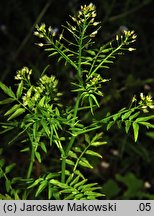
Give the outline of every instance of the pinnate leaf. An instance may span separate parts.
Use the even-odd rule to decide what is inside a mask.
[[[1,82],[0,83],[0,88],[2,89],[4,93],[13,98],[15,98],[15,94],[14,93],[11,89],[12,88],[8,88],[6,85]]]
[[[25,109],[24,108],[20,108],[18,109],[7,119],[10,120],[19,116],[25,112]]]
[[[12,103],[12,102],[16,100],[13,98],[8,98],[6,99],[5,99],[1,101],[0,100],[0,105]]]

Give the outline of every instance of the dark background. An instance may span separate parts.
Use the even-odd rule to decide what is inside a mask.
[[[112,67],[107,76],[112,79],[109,85],[105,87],[106,97],[106,101],[104,109],[113,113],[118,109],[123,107],[129,103],[134,94],[139,95],[140,92],[154,96],[154,10],[154,0],[104,0],[88,1],[70,0],[66,1],[62,0],[54,0],[50,1],[44,0],[33,0],[29,1],[15,0],[6,1],[2,0],[0,2],[0,80],[5,83],[11,85],[13,84],[13,79],[17,70],[24,66],[32,68],[34,72],[34,79],[37,79],[46,65],[50,63],[54,73],[56,73],[65,81],[68,76],[62,65],[57,65],[56,61],[51,60],[34,44],[38,40],[33,36],[34,24],[43,22],[56,28],[60,29],[61,24],[64,24],[67,19],[69,14],[73,14],[79,9],[81,4],[88,4],[92,2],[96,5],[97,11],[97,19],[102,22],[102,28],[97,39],[98,43],[108,42],[119,30],[122,26],[130,30],[134,30],[138,36],[135,45],[136,51],[120,57]],[[148,132],[144,130],[140,132],[139,142],[134,143],[132,135],[126,136],[124,132],[114,128],[106,135],[108,143],[101,152],[104,156],[103,160],[100,164],[96,161],[97,166],[92,175],[88,173],[87,174],[98,181],[103,186],[103,190],[107,195],[107,199],[154,199],[154,132],[152,131]],[[98,116],[102,114],[98,112]]]

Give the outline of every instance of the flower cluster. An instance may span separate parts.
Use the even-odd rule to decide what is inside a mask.
[[[96,14],[96,9],[95,5],[94,5],[91,3],[88,5],[81,6],[81,8],[78,13],[76,17],[71,17],[73,21],[77,23],[78,26],[84,25],[82,24],[86,22],[86,25],[91,26],[96,26],[100,24],[100,22],[96,22],[95,20]],[[95,37],[96,33],[97,35],[98,30],[94,30],[96,31],[92,32],[90,36],[93,37]]]
[[[51,75],[53,76],[49,77],[46,75],[45,75],[41,77],[39,81],[39,87],[44,90],[45,95],[50,95],[57,92],[57,90],[58,80],[54,77],[56,76]]]
[[[99,89],[103,88],[102,87],[102,83],[109,81],[108,79],[103,79],[100,74],[95,74],[89,81],[86,85],[86,91],[90,93],[94,93],[100,96],[103,96],[103,94]]]
[[[46,27],[46,26],[43,22],[40,26],[38,25],[35,26],[36,30],[34,31],[34,35],[40,38],[46,38],[51,36],[54,37],[57,35],[58,29],[59,28],[52,28],[50,25],[47,30]],[[38,43],[40,44],[36,44],[39,45],[41,48],[44,44],[42,43]]]
[[[30,80],[30,75],[32,74],[32,70],[28,70],[30,69],[27,67],[23,67],[22,69],[17,71],[17,73],[15,77],[16,80]]]
[[[46,34],[46,26],[43,22],[40,26],[38,25],[35,26],[36,30],[34,33],[34,35],[39,37],[40,38],[44,38],[44,37]]]
[[[143,106],[142,107],[143,112],[146,112],[144,113],[148,112],[148,107],[150,109],[154,109],[154,101],[152,99],[151,95],[144,96],[142,92],[140,95],[141,101],[138,103]]]
[[[84,17],[83,16],[87,18],[91,17],[95,18],[93,17],[96,17],[96,6],[93,4],[91,3],[88,5],[81,6],[81,10],[79,10],[77,17],[80,18]]]
[[[43,75],[39,80],[37,86],[31,86],[23,97],[23,102],[24,106],[29,106],[27,107],[35,109],[36,104],[38,104],[41,106],[47,105],[52,101],[53,104],[53,101],[57,101],[59,100],[59,96],[61,96],[61,95],[58,91],[57,84],[58,86],[58,80],[54,77],[56,76],[51,75],[51,77],[46,76],[48,75]]]

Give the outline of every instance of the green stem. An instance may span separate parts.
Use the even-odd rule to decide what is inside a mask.
[[[87,150],[90,146],[89,144],[80,155],[78,158],[74,167],[72,176],[74,176],[74,174],[81,159]]]
[[[30,162],[27,174],[27,176],[25,177],[30,178],[32,171],[34,162],[34,158],[35,156],[33,144],[32,143],[31,155]]]
[[[28,170],[26,178],[27,176],[27,179],[30,178],[32,172],[34,161],[34,155],[35,157],[34,152],[34,148],[32,143],[32,146],[31,155],[30,162]],[[26,190],[25,191],[23,194],[22,199],[25,200],[27,199],[27,196],[28,194]]]
[[[31,143],[31,152],[30,161],[27,173],[26,177],[28,180],[31,176],[32,171],[35,157],[35,152],[33,144],[33,141],[31,137],[30,138],[30,134],[27,135],[29,136]],[[28,195],[27,190],[25,190],[25,192],[23,194],[22,199],[26,200]]]
[[[60,141],[60,139],[57,132],[55,128],[54,127],[55,136],[56,134],[57,141],[55,141],[57,146],[60,151],[62,160],[61,167],[61,182],[64,183],[65,183],[65,176],[66,162],[66,158],[64,150]]]
[[[70,150],[71,149],[73,144],[74,144],[75,138],[76,137],[72,136],[70,141],[66,149],[64,154],[62,156],[62,160],[61,169],[62,173],[61,178],[61,182],[65,183],[63,182],[65,182],[65,177],[66,163],[66,159]],[[73,120],[72,123],[72,128],[74,124],[75,123],[78,110],[81,98],[81,97],[80,93],[77,98],[74,110]]]
[[[83,42],[84,36],[86,29],[86,22],[84,22],[82,27],[80,40],[79,43],[79,49],[78,62],[78,66],[75,65],[65,54],[65,53],[55,45],[53,43],[50,38],[46,38],[48,39],[59,53],[62,56],[76,69],[77,69],[78,73],[78,77],[80,82],[82,82],[81,79],[82,68],[81,67],[82,59],[81,61],[82,56]],[[66,163],[66,159],[70,150],[74,144],[75,138],[76,137],[72,136],[70,141],[67,147],[66,148],[65,152],[61,152],[62,157],[61,170],[61,182],[64,183],[65,183],[65,177]],[[72,127],[74,127],[74,123],[75,123],[79,106],[81,98],[81,94],[79,93],[77,97],[77,99],[75,104],[73,118],[72,123]]]
[[[77,98],[74,110],[73,120],[72,123],[72,127],[73,127],[76,120],[78,110],[81,98],[81,94],[79,94]],[[67,147],[65,153],[67,157],[68,153],[70,150],[75,140],[75,138],[73,135]]]
[[[83,24],[81,32],[81,36],[79,42],[79,48],[78,63],[78,74],[80,80],[81,78],[82,69],[81,66],[81,60],[82,56],[83,42],[84,36],[86,29],[86,20]]]
[[[66,163],[66,156],[62,156],[61,170],[61,182],[64,183],[65,183],[65,177]]]

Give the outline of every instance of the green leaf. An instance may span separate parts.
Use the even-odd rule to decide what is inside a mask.
[[[48,56],[50,57],[58,54],[58,52],[56,51],[52,53]]]
[[[106,144],[108,142],[104,141],[100,141],[98,140],[102,139],[103,133],[101,132],[102,133],[98,133],[92,138],[91,142],[91,146],[95,146],[95,147]]]
[[[128,135],[128,133],[131,125],[131,121],[127,120],[125,122],[125,130]]]
[[[93,143],[93,142],[97,141],[102,138],[103,134],[101,131],[100,133],[98,133],[93,137],[91,142]]]
[[[47,153],[47,149],[45,144],[42,142],[40,142],[40,146],[42,150],[46,153]]]
[[[11,188],[11,184],[10,180],[6,179],[5,184],[6,189],[7,193],[9,192]]]
[[[133,111],[131,110],[122,115],[121,119],[122,117],[122,121],[123,120],[127,119],[131,114]]]
[[[46,177],[45,179],[48,180],[55,177],[58,177],[60,175],[57,173],[49,173]]]
[[[78,153],[81,153],[82,151],[80,147],[74,147],[74,151]]]
[[[91,143],[91,146],[95,146],[95,147],[107,144],[107,142],[106,141],[100,142],[102,141],[99,141]]]
[[[91,150],[88,150],[84,153],[86,154],[98,157],[103,158],[101,157],[103,156],[98,153]]]
[[[64,189],[69,187],[67,184],[63,183],[62,183],[59,181],[55,179],[51,179],[53,180],[50,180],[50,183]]]
[[[115,121],[110,121],[107,125],[107,129],[106,127],[107,131],[114,125]]]
[[[39,152],[35,152],[35,155],[39,163],[41,163],[42,159],[41,161],[41,156]]]
[[[44,101],[45,103],[46,96],[43,96],[39,102],[38,105],[42,107],[44,106]]]
[[[26,152],[30,150],[30,149],[31,148],[27,147],[19,151],[22,152]]]
[[[96,105],[99,107],[99,104],[96,98],[93,94],[90,94],[90,97],[94,100]]]
[[[77,188],[80,186],[83,185],[87,182],[87,179],[86,179],[82,180],[82,181],[77,183],[72,187]]]
[[[74,198],[76,200],[80,200],[81,198],[81,201],[84,196],[84,194],[80,193],[78,194],[76,194]]]
[[[134,133],[134,137],[135,143],[137,141],[139,132],[139,125],[135,122],[133,122],[133,127]]]
[[[18,191],[13,191],[14,199],[15,200],[20,200],[18,193]]]
[[[90,111],[91,109],[91,114],[94,115],[93,110],[93,101],[91,97],[89,96],[88,100],[89,98]]]
[[[63,199],[65,200],[73,200],[74,198],[74,194],[70,194]]]
[[[12,88],[9,88],[4,84],[0,81],[0,87],[4,92],[4,93],[13,98],[15,98],[15,94],[14,93],[11,89]]]
[[[41,119],[41,123],[43,127],[43,128],[45,131],[48,137],[50,136],[50,132],[49,128],[45,119]]]
[[[84,166],[82,167],[92,168],[93,168],[93,167],[86,158],[82,157],[80,161],[79,160],[79,165]]]
[[[32,188],[36,186],[43,180],[45,179],[41,178],[38,178],[40,179],[36,179],[28,188],[28,189]]]
[[[21,80],[20,84],[18,86],[17,93],[16,93],[18,100],[21,96],[23,91],[23,80]]]
[[[0,159],[0,168],[2,168],[4,166],[5,162],[5,160],[4,159]]]
[[[87,50],[85,51],[93,56],[96,56],[96,53],[92,50]]]
[[[73,193],[77,192],[75,193],[79,192],[73,188],[69,188],[65,189],[59,192],[64,193],[72,193],[73,191]]]
[[[47,187],[48,183],[48,182],[49,181],[45,180],[41,182],[40,186],[39,186],[37,191],[36,192],[35,197],[36,197]]]
[[[75,173],[71,173],[73,174],[70,174],[66,181],[66,184],[68,184],[72,181],[73,175]]]
[[[1,101],[0,100],[0,105],[8,104],[14,102],[16,100],[13,98],[8,98],[6,99],[5,99]]]
[[[82,62],[81,65],[91,65],[91,63],[89,62]]]
[[[65,170],[65,174],[66,176],[70,176],[70,171],[66,169]]]
[[[122,121],[120,120],[118,120],[117,123],[118,128],[121,129],[122,125]]]
[[[85,134],[85,140],[89,145],[91,143],[90,138],[88,134]]]
[[[150,120],[150,119],[154,119],[154,115],[150,116],[142,117],[136,119],[135,122],[144,122]]]
[[[93,191],[91,190],[95,190],[97,188],[97,189],[101,189],[101,187],[94,187],[95,186],[99,184],[97,183],[88,183],[90,184],[83,185],[78,188],[78,190],[82,190],[80,191],[85,192],[87,189]]]
[[[94,196],[88,196],[84,199],[87,200],[96,200],[96,197]]]
[[[48,200],[50,200],[52,198],[53,194],[53,189],[51,188],[51,184],[48,184]]]
[[[61,200],[60,196],[60,192],[57,190],[55,191],[53,191],[53,197],[57,200]]]
[[[66,163],[72,166],[76,165],[75,164],[74,162],[69,159],[66,159]]]
[[[63,58],[63,56],[60,56],[57,61],[59,63]]]
[[[79,170],[75,170],[75,172],[74,173],[83,179],[85,179],[85,178],[81,172]]]
[[[14,162],[13,164],[9,164],[11,165],[6,166],[5,170],[5,174],[9,173],[16,165]]]
[[[25,112],[25,109],[24,108],[20,108],[18,109],[7,119],[10,120],[19,116]]]
[[[137,122],[140,124],[144,125],[149,129],[150,128],[154,128],[154,125],[148,122]]]
[[[14,129],[14,127],[8,127],[2,131],[0,131],[0,135]]]
[[[120,111],[116,114],[114,114],[113,119],[115,121],[121,116],[121,112]]]
[[[70,184],[70,186],[72,186],[78,182],[80,177],[81,176],[77,176]]]
[[[84,194],[84,195],[89,196],[100,197],[105,196],[103,194],[96,192],[90,191],[86,191]]]
[[[43,49],[46,51],[55,51],[55,48],[45,48],[47,49]]]
[[[129,117],[129,120],[132,120],[137,117],[140,113],[140,111],[137,112]]]
[[[112,51],[114,49],[112,48],[108,48],[104,49],[104,46],[100,48],[100,50],[102,53],[106,53]]]
[[[21,107],[21,105],[20,104],[16,104],[3,115],[5,116],[10,115],[11,114]]]
[[[78,158],[77,154],[72,151],[69,151],[68,156],[69,156],[76,159],[77,158]]]

